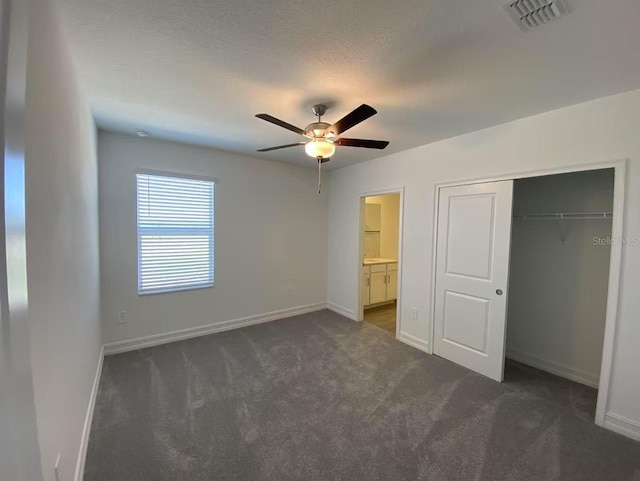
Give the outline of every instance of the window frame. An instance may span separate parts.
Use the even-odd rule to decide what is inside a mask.
[[[218,182],[217,178],[209,176],[179,172],[142,168],[136,168],[134,174],[135,205],[136,217],[136,253],[137,257],[136,268],[136,278],[137,292],[138,296],[145,296],[177,292],[194,291],[213,288],[215,287],[215,224],[216,214],[215,210],[216,204],[216,187]],[[210,269],[212,282],[210,284],[165,288],[145,291],[141,291],[141,269],[142,265],[141,256],[141,248],[140,225],[138,201],[138,175],[148,175],[190,180],[196,180],[210,182],[213,184],[213,191],[211,199],[212,206],[211,207],[212,222],[211,231],[211,262]],[[182,229],[186,232],[190,229]]]

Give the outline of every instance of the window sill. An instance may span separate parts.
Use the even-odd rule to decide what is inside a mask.
[[[146,296],[158,294],[165,294],[170,293],[190,291],[206,289],[215,287],[213,283],[211,284],[202,285],[194,286],[190,286],[178,288],[170,288],[157,290],[147,291],[138,291],[138,296]]]

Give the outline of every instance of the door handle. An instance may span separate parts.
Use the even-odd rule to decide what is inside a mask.
[[[499,296],[503,295],[503,290],[499,289],[497,289],[496,292],[497,295]]]

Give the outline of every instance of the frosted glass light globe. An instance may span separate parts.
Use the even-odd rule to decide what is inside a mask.
[[[310,157],[317,158],[319,157],[324,158],[330,158],[335,152],[335,145],[332,144],[321,139],[316,140],[312,140],[305,145],[305,151]]]

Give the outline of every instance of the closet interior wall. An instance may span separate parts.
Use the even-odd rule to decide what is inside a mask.
[[[599,170],[521,179],[514,182],[514,194],[507,333],[507,357],[517,360],[597,388],[601,364],[607,297],[612,221],[604,216],[613,209],[614,169]],[[547,214],[570,214],[568,219],[543,218]],[[593,214],[582,218],[575,214]]]

